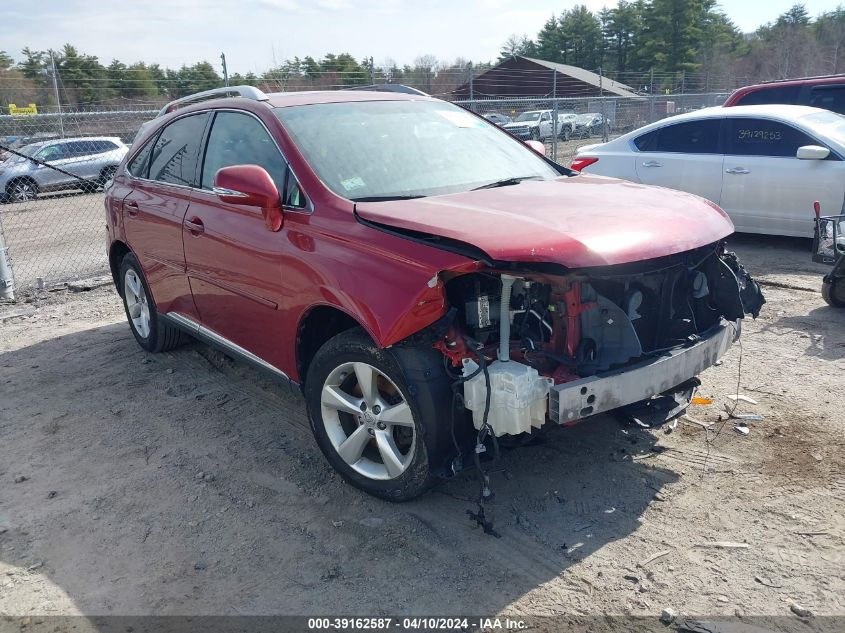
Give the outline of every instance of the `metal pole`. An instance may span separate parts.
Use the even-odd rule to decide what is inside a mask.
[[[14,277],[10,262],[8,258],[8,254],[2,230],[0,226],[0,298],[14,300],[15,296],[14,292],[15,290]]]
[[[59,120],[61,138],[64,138],[63,119],[62,111],[57,81],[57,74],[54,57],[52,51],[50,51],[50,55],[52,70],[52,79]]]
[[[602,127],[603,133],[602,138],[603,142],[607,142],[608,140],[607,122],[606,113],[606,106],[603,93],[603,79],[602,68],[600,65],[599,70],[599,84],[600,94],[602,121]]]
[[[553,111],[552,115],[553,121],[552,132],[553,130],[552,139],[552,154],[551,159],[556,162],[557,158],[558,132],[558,104],[556,92],[557,76],[557,71],[553,70],[553,83],[552,87],[553,97]]]
[[[224,84],[225,87],[229,87],[229,80],[226,60],[225,53],[221,52],[220,59],[221,57],[223,74]]]
[[[375,73],[374,60],[372,56],[369,59],[369,66],[370,84],[373,85],[375,84]]]
[[[655,104],[654,89],[654,69],[655,68],[651,67],[650,72],[650,76],[649,93],[650,97],[649,102],[649,123],[654,122],[654,108]]]

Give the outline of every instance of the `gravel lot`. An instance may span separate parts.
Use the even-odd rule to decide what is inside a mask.
[[[789,608],[794,602],[818,614],[845,614],[845,454],[842,388],[845,371],[845,313],[825,306],[818,291],[823,268],[809,263],[809,241],[742,237],[732,241],[750,270],[765,281],[768,302],[758,320],[745,322],[742,343],[704,375],[700,395],[714,398],[713,404],[692,406],[694,418],[714,425],[711,432],[684,422],[672,433],[639,431],[605,415],[570,429],[554,429],[543,442],[506,453],[503,474],[494,475],[496,539],[485,535],[466,518],[479,484],[472,471],[446,482],[419,500],[398,506],[372,499],[344,484],[326,465],[308,430],[302,399],[197,342],[157,357],[143,352],[132,339],[116,294],[109,287],[75,295],[64,291],[29,296],[26,302],[0,305],[0,316],[23,310],[30,312],[0,324],[0,440],[0,615],[107,614],[500,613],[542,615],[640,614],[656,618],[664,607],[692,615],[772,615],[795,619]],[[741,357],[740,392],[760,402],[739,409],[764,415],[744,437],[719,418],[736,387]],[[742,542],[747,548],[716,548],[718,541]]]
[[[108,271],[107,252],[107,237],[105,225],[104,197],[102,193],[87,194],[71,191],[40,196],[37,200],[20,203],[0,204],[0,221],[14,271],[16,286],[21,289],[34,286],[39,276],[47,284],[86,277]]]

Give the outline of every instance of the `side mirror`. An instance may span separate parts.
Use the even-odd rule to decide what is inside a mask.
[[[229,204],[261,207],[262,213],[268,230],[276,232],[282,228],[283,222],[283,214],[279,191],[272,179],[265,169],[257,165],[236,165],[219,169],[215,175],[213,191],[221,201]]]
[[[829,156],[830,150],[824,147],[815,145],[807,145],[798,148],[796,155],[797,159],[808,160],[824,160]]]
[[[542,142],[535,140],[528,140],[524,143],[536,152],[544,156],[546,152],[545,146]]]

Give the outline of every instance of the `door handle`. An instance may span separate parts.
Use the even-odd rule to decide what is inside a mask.
[[[195,237],[201,235],[204,231],[204,224],[200,218],[195,217],[190,220],[185,220],[183,224],[188,231]]]
[[[747,174],[751,172],[743,167],[737,167],[733,168],[725,169],[725,173],[730,174],[738,175]]]
[[[659,162],[654,160],[649,160],[642,163],[643,167],[649,168],[662,167],[662,163]]]
[[[124,207],[127,211],[128,215],[134,217],[138,215],[139,211],[139,207],[136,201],[129,201],[125,203]]]

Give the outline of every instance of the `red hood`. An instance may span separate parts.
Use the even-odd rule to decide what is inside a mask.
[[[732,222],[718,206],[692,194],[597,176],[582,175],[549,181],[527,181],[517,185],[402,201],[355,204],[358,215],[365,220],[397,228],[437,235],[473,245],[488,254],[493,260],[524,262],[554,262],[573,268],[618,264],[650,259],[690,250],[722,239],[733,232]]]

